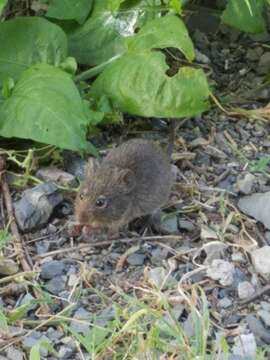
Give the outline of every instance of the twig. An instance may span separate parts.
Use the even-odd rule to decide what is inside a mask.
[[[35,259],[38,259],[56,255],[71,252],[82,250],[86,250],[88,249],[101,247],[112,244],[112,242],[129,243],[135,242],[138,241],[148,241],[165,240],[163,241],[172,240],[182,240],[183,238],[182,236],[174,235],[166,235],[164,236],[148,236],[142,237],[126,238],[114,240],[109,240],[90,244],[84,245],[78,245],[80,246],[66,248],[53,251],[42,254],[36,256]]]
[[[5,171],[5,161],[3,157],[0,157],[0,182],[2,190],[4,200],[10,224],[10,228],[13,236],[17,255],[22,267],[25,272],[30,272],[31,268],[24,256],[23,248],[22,243],[16,222],[13,214],[13,210],[12,201],[10,193],[9,188],[4,171]]]

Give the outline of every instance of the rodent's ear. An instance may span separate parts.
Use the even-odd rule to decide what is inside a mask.
[[[128,192],[132,191],[136,184],[135,175],[133,171],[129,169],[120,169],[118,175],[119,181],[122,186],[123,184],[124,191],[128,193]]]
[[[88,160],[87,164],[86,165],[86,178],[91,178],[97,171],[100,165],[99,164],[97,160],[93,158],[90,157]]]

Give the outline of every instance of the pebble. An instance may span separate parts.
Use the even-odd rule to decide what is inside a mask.
[[[230,298],[226,297],[223,298],[218,301],[218,307],[226,309],[232,306],[232,300]]]
[[[237,181],[236,185],[236,189],[241,193],[247,195],[252,193],[252,190],[256,181],[256,177],[252,174],[248,173],[243,176],[240,175]]]
[[[218,236],[216,232],[217,231],[215,231],[207,226],[202,225],[201,228],[201,232],[200,236],[202,240],[207,240],[211,239],[218,240]]]
[[[8,360],[22,360],[24,359],[24,355],[22,351],[19,350],[12,346],[8,347],[8,348],[6,353]]]
[[[44,280],[49,280],[55,277],[55,276],[62,275],[65,269],[65,266],[63,262],[56,260],[51,260],[53,261],[49,261],[42,264],[41,269],[40,277]]]
[[[60,347],[58,351],[58,357],[61,359],[70,359],[72,355],[74,359],[74,350],[71,348],[65,345],[64,345],[60,346]]]
[[[38,306],[37,302],[36,304],[36,299],[29,293],[27,293],[22,299],[19,304],[19,306],[24,305],[28,305],[28,311],[36,309]]]
[[[36,176],[42,180],[48,182],[54,182],[60,185],[68,187],[75,187],[78,185],[75,176],[55,167],[44,167],[46,168],[41,168],[37,171]]]
[[[239,251],[234,251],[231,256],[232,261],[240,263],[245,263],[246,261],[244,255]]]
[[[160,227],[160,231],[164,234],[168,235],[179,234],[178,225],[178,219],[176,215],[172,215],[172,216],[165,215],[161,222]]]
[[[204,264],[207,265],[211,264],[213,260],[218,259],[219,259],[224,255],[225,251],[228,247],[228,246],[220,241],[213,241],[204,245],[201,250],[203,250],[206,254],[206,259],[204,260]]]
[[[194,225],[191,221],[182,219],[180,219],[178,223],[178,225],[181,230],[185,230],[189,232],[191,232],[195,230],[195,226]]]
[[[269,330],[265,329],[263,325],[260,320],[259,320],[253,315],[250,314],[246,316],[246,320],[248,324],[250,330],[254,335],[258,344],[263,342],[269,345],[270,343],[270,334]]]
[[[268,312],[270,312],[270,303],[265,301],[261,301],[260,304],[262,309]]]
[[[28,336],[22,339],[22,342],[23,348],[27,350],[28,351],[32,350],[31,349],[37,342],[42,341],[50,342],[50,341],[47,336],[46,336],[40,332],[36,331],[34,331]],[[46,357],[47,357],[48,353],[48,349],[44,347],[41,347],[40,350],[41,356]]]
[[[146,258],[145,254],[137,253],[135,253],[128,256],[127,261],[129,265],[136,266],[140,266],[144,264]]]
[[[90,325],[89,324],[90,320],[92,320],[92,314],[83,308],[81,307],[76,310],[76,311],[73,315],[73,319],[70,324],[70,327],[80,333],[84,334],[84,335],[88,333],[90,329]],[[79,320],[82,322],[80,322],[75,320]]]
[[[63,197],[56,185],[51,182],[49,183],[45,183],[38,185],[31,189],[25,191],[21,199],[14,204],[14,211],[15,215],[18,225],[22,231],[30,231],[47,223],[55,207],[63,201]]]
[[[170,275],[169,277],[167,276],[168,272],[162,267],[155,267],[157,268],[150,269],[150,270],[146,272],[147,280],[158,289],[165,289],[176,283],[176,280]]]
[[[258,316],[260,317],[263,322],[265,326],[270,327],[270,312],[269,312],[265,310],[259,310],[258,312]]]
[[[253,286],[250,282],[246,281],[245,281],[238,283],[238,297],[242,300],[249,298],[251,296],[255,293],[255,290]]]
[[[244,334],[240,335],[235,338],[235,344],[233,347],[233,351],[234,355],[236,355],[244,357],[250,357],[251,359],[255,359],[256,355],[257,347],[254,335],[252,333],[248,334]]]
[[[44,286],[46,290],[55,295],[59,295],[59,293],[65,289],[65,277],[63,276],[55,276],[55,277],[48,281]]]
[[[267,229],[270,229],[270,219],[269,215],[270,211],[270,191],[263,193],[256,193],[251,195],[245,196],[240,199],[238,203],[238,208],[246,214],[253,217],[254,218],[258,221],[262,222]]]
[[[217,280],[219,281],[221,285],[226,286],[232,285],[234,280],[234,276],[235,270],[234,265],[224,260],[218,259],[214,259],[216,260],[213,260],[211,265],[207,268],[207,276],[213,279],[213,280]]]
[[[72,174],[76,177],[81,181],[83,180],[85,176],[85,172],[87,161],[83,159],[77,155],[69,151],[64,151],[63,154],[64,160],[64,164],[65,168],[68,172],[68,173]]]
[[[19,271],[19,267],[18,264],[13,261],[14,260],[4,258],[0,258],[0,275],[2,275],[6,276],[15,274]]]
[[[267,74],[269,72],[270,64],[270,52],[265,52],[260,58],[258,66],[257,65],[257,70],[258,74]]]
[[[265,246],[263,247],[252,251],[251,256],[252,262],[255,269],[257,273],[261,274],[263,276],[268,279],[270,279],[270,246]]]

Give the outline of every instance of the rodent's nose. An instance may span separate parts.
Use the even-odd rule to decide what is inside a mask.
[[[87,211],[79,211],[77,215],[77,219],[80,224],[88,224],[90,221],[91,217],[91,213]]]

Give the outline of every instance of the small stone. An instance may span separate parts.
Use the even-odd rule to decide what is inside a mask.
[[[270,229],[270,219],[269,215],[270,211],[270,191],[263,193],[256,193],[251,195],[245,196],[240,199],[238,203],[238,208],[246,214],[253,217],[258,221],[262,222],[267,229]]]
[[[206,259],[204,260],[204,264],[206,265],[211,264],[214,259],[219,259],[224,255],[225,251],[228,247],[228,246],[220,241],[213,241],[204,245],[201,249],[202,250],[206,253]]]
[[[244,263],[245,261],[245,259],[242,253],[238,251],[236,251],[232,253],[231,257],[232,261],[240,263]]]
[[[46,290],[55,295],[59,295],[59,293],[65,289],[65,277],[61,276],[57,276],[47,282],[45,285]]]
[[[195,230],[195,226],[194,225],[191,221],[182,219],[180,220],[179,220],[178,224],[180,229],[185,230],[189,232],[191,232]]]
[[[29,231],[46,224],[52,213],[55,207],[63,201],[63,197],[56,185],[53,183],[45,183],[38,185],[31,189],[25,191],[21,199],[14,204],[14,211],[17,222],[19,226],[22,231]]]
[[[92,317],[91,313],[84,309],[85,308],[79,307],[81,308],[77,309],[73,316],[73,319],[70,324],[70,327],[74,330],[85,335],[88,331],[89,332],[90,327],[89,323],[92,319]],[[80,321],[75,321],[78,320]]]
[[[19,267],[18,264],[13,261],[14,260],[8,259],[0,258],[0,275],[4,275],[6,276],[15,274],[19,271]]]
[[[62,275],[65,269],[65,266],[63,262],[56,260],[52,260],[54,261],[49,261],[42,264],[41,270],[40,277],[45,280],[49,280],[55,277],[55,276]]]
[[[64,151],[63,155],[64,157],[64,162],[65,168],[68,172],[68,173],[72,174],[76,177],[81,181],[84,179],[87,162],[87,161],[75,154],[70,151]]]
[[[8,348],[6,354],[7,354],[8,360],[23,360],[24,358],[24,353],[12,346],[11,346],[9,347]]]
[[[72,287],[79,283],[79,279],[77,275],[75,274],[70,274],[69,277],[68,282],[68,286],[71,287]]]
[[[212,229],[207,226],[202,225],[201,228],[201,232],[200,236],[202,240],[210,240],[208,239],[218,240],[218,236],[216,232]]]
[[[36,309],[38,306],[37,302],[36,304],[36,299],[29,293],[27,293],[22,299],[19,304],[19,306],[24,305],[28,305],[28,311]]]
[[[135,253],[128,256],[127,261],[129,265],[135,266],[139,266],[143,265],[146,257],[145,254],[137,253]]]
[[[254,250],[251,254],[252,262],[257,273],[261,274],[263,276],[268,279],[270,279],[270,246],[264,246],[264,247]]]
[[[207,268],[207,276],[213,279],[213,280],[217,280],[219,281],[221,285],[226,286],[232,285],[234,280],[234,274],[235,270],[233,265],[230,263],[226,261],[219,259],[215,259],[217,260],[213,260],[212,264]]]
[[[263,310],[268,311],[266,312],[270,312],[270,303],[265,301],[261,301],[260,304]]]
[[[204,54],[197,49],[195,49],[195,57],[197,61],[203,64],[208,64],[210,63],[210,59]]]
[[[67,346],[63,345],[61,346],[60,347],[58,353],[59,358],[62,359],[67,359],[72,358],[70,357],[74,355],[74,350]]]
[[[165,215],[160,224],[161,229],[160,229],[163,234],[179,234],[178,225],[178,220],[177,216],[173,215],[174,216],[169,215]]]
[[[256,339],[258,342],[262,341],[269,345],[270,343],[270,335],[269,330],[265,329],[261,321],[257,319],[258,318],[253,315],[250,314],[246,316],[246,320],[248,324],[250,330],[254,335]]]
[[[256,181],[256,177],[252,174],[248,173],[243,176],[240,176],[237,181],[236,186],[237,190],[241,193],[245,194],[246,195],[251,194],[252,192],[253,187]]]
[[[47,337],[48,335],[48,337],[52,342],[56,342],[61,339],[64,335],[64,332],[60,330],[57,330],[51,327],[47,330],[46,335]]]
[[[150,269],[147,273],[146,271],[147,279],[152,285],[153,285],[159,289],[165,289],[169,287],[171,285],[176,283],[176,280],[170,275],[168,278],[168,272],[162,267],[158,267],[156,268]]]
[[[22,342],[23,348],[27,350],[28,351],[32,350],[31,349],[37,342],[42,341],[50,342],[48,338],[44,335],[37,331],[35,331],[31,333],[32,334],[28,336],[24,338],[23,338]],[[48,353],[48,349],[44,347],[41,347],[40,352],[42,357],[47,357]]]
[[[75,176],[55,167],[45,167],[47,168],[42,168],[37,171],[36,176],[42,180],[48,182],[54,182],[60,185],[68,187],[76,187],[77,183]]]
[[[243,281],[238,284],[238,297],[242,300],[246,299],[253,295],[255,292],[255,290],[251,283],[247,281]]]
[[[256,355],[257,347],[254,335],[252,333],[250,334],[244,334],[240,335],[235,338],[235,344],[233,347],[233,351],[234,355],[238,355],[244,357],[250,357],[251,359],[255,359]]]
[[[218,302],[218,307],[226,309],[232,306],[232,300],[227,297],[225,297],[221,299]]]
[[[40,241],[36,242],[36,250],[38,255],[41,255],[49,251],[51,243],[51,242],[47,240],[42,240],[44,241]]]
[[[258,313],[259,316],[263,322],[265,326],[270,327],[270,312],[269,312],[265,310],[259,310]]]
[[[266,231],[265,233],[265,237],[269,244],[270,242],[270,231]]]
[[[259,63],[257,67],[257,72],[260,74],[267,74],[269,72],[270,64],[270,52],[265,52],[260,58]]]

